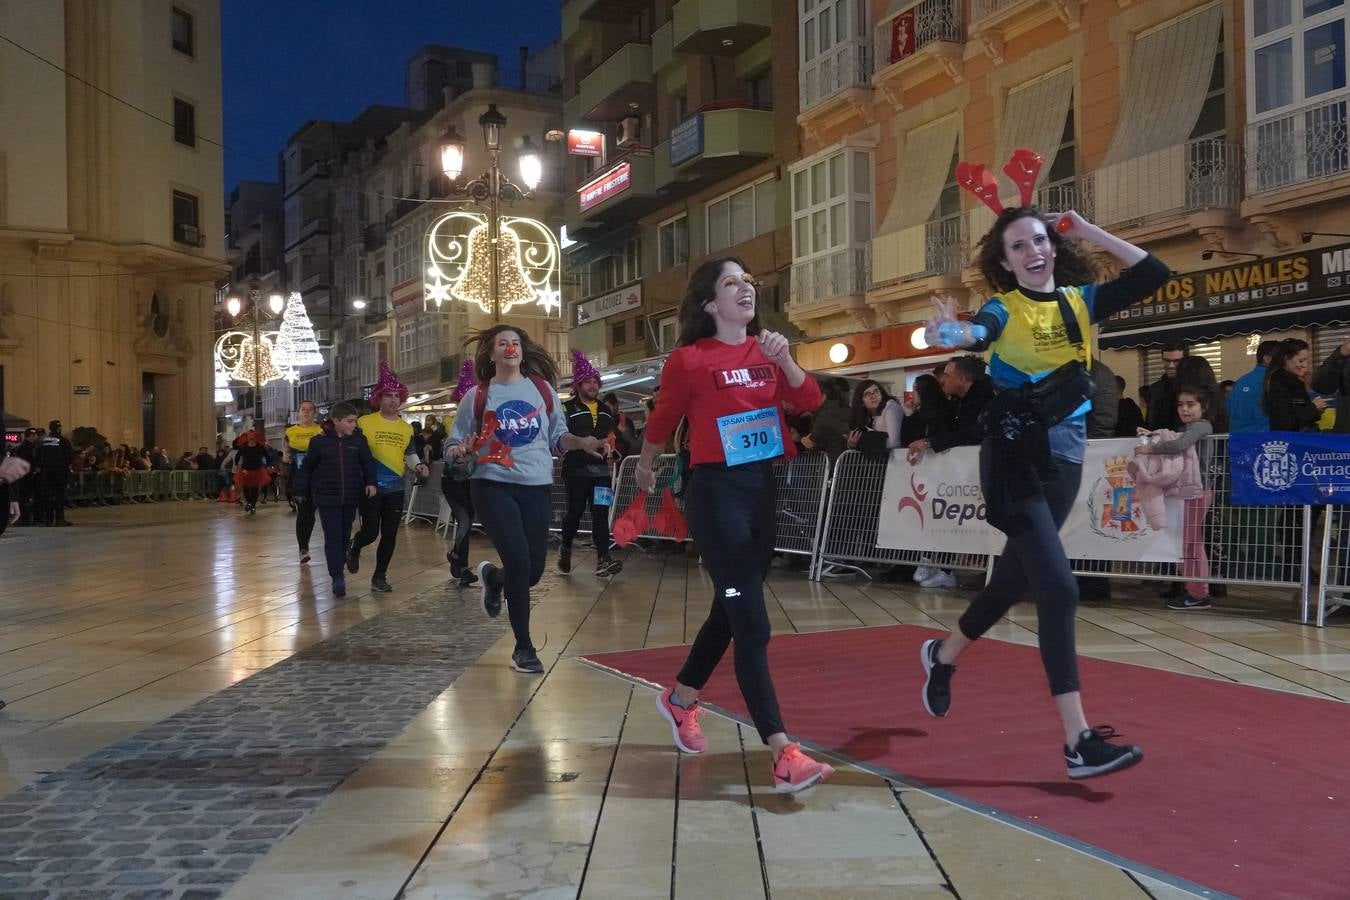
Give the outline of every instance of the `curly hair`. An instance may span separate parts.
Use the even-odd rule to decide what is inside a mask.
[[[552,385],[557,381],[556,363],[543,347],[533,342],[523,328],[508,324],[498,324],[482,330],[470,332],[462,343],[466,349],[473,345],[475,379],[480,384],[485,384],[496,375],[496,366],[491,357],[496,337],[504,332],[515,332],[520,338],[522,355],[521,371],[524,375],[541,377]]]
[[[733,263],[746,270],[745,262],[737,257],[727,256],[707,260],[698,266],[689,278],[679,312],[679,335],[676,346],[688,346],[703,338],[716,336],[716,322],[704,308],[705,304],[714,299],[717,282],[726,263]],[[747,334],[751,336],[759,334],[761,327],[756,303],[756,313],[747,326]]]
[[[1075,242],[1066,240],[1054,226],[1054,219],[1034,205],[1008,208],[997,217],[993,225],[978,243],[976,258],[978,267],[990,287],[1000,292],[1013,290],[1019,287],[1015,275],[1004,267],[1005,255],[1003,240],[1006,229],[1014,222],[1024,218],[1035,218],[1045,223],[1047,234],[1055,251],[1054,273],[1056,285],[1072,285],[1093,283],[1098,279],[1098,272],[1089,255]]]

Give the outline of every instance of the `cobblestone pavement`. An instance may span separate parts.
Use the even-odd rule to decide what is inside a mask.
[[[505,619],[486,620],[476,606],[438,588],[414,597],[406,605],[358,624],[131,737],[111,745],[0,800],[0,898],[208,898],[221,896],[250,866],[290,832],[347,777],[401,731],[505,630]]]

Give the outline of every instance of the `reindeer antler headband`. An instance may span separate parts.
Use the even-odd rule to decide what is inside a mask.
[[[999,185],[997,177],[983,166],[962,161],[957,164],[956,176],[958,184],[982,202],[998,216],[1006,210],[998,197]],[[1044,156],[1026,148],[1017,148],[1002,170],[1019,189],[1022,207],[1032,205],[1037,178],[1045,160]],[[1066,216],[1060,218],[1056,225],[1057,230],[1064,233],[1073,226],[1071,220]]]

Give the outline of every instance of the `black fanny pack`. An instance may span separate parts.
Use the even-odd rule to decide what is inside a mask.
[[[1047,429],[1063,421],[1095,396],[1096,387],[1087,367],[1082,361],[1073,360],[1060,366],[1042,379],[1000,392],[986,405],[979,418],[983,432],[987,437],[1011,441],[1019,441],[1029,428]],[[1063,295],[1058,293],[1059,306],[1069,341],[1078,347],[1083,347],[1083,336],[1077,320]]]

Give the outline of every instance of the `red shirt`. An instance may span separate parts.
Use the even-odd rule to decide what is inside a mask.
[[[706,338],[673,351],[664,364],[656,407],[648,421],[643,441],[659,444],[664,442],[677,426],[682,417],[688,416],[692,465],[725,462],[716,419],[724,416],[776,406],[786,455],[790,460],[795,454],[783,412],[784,401],[800,412],[812,412],[821,406],[823,397],[816,380],[808,374],[802,384],[795,388],[789,386],[781,370],[766,358],[755,337],[749,337],[740,345],[730,345],[713,338]]]

